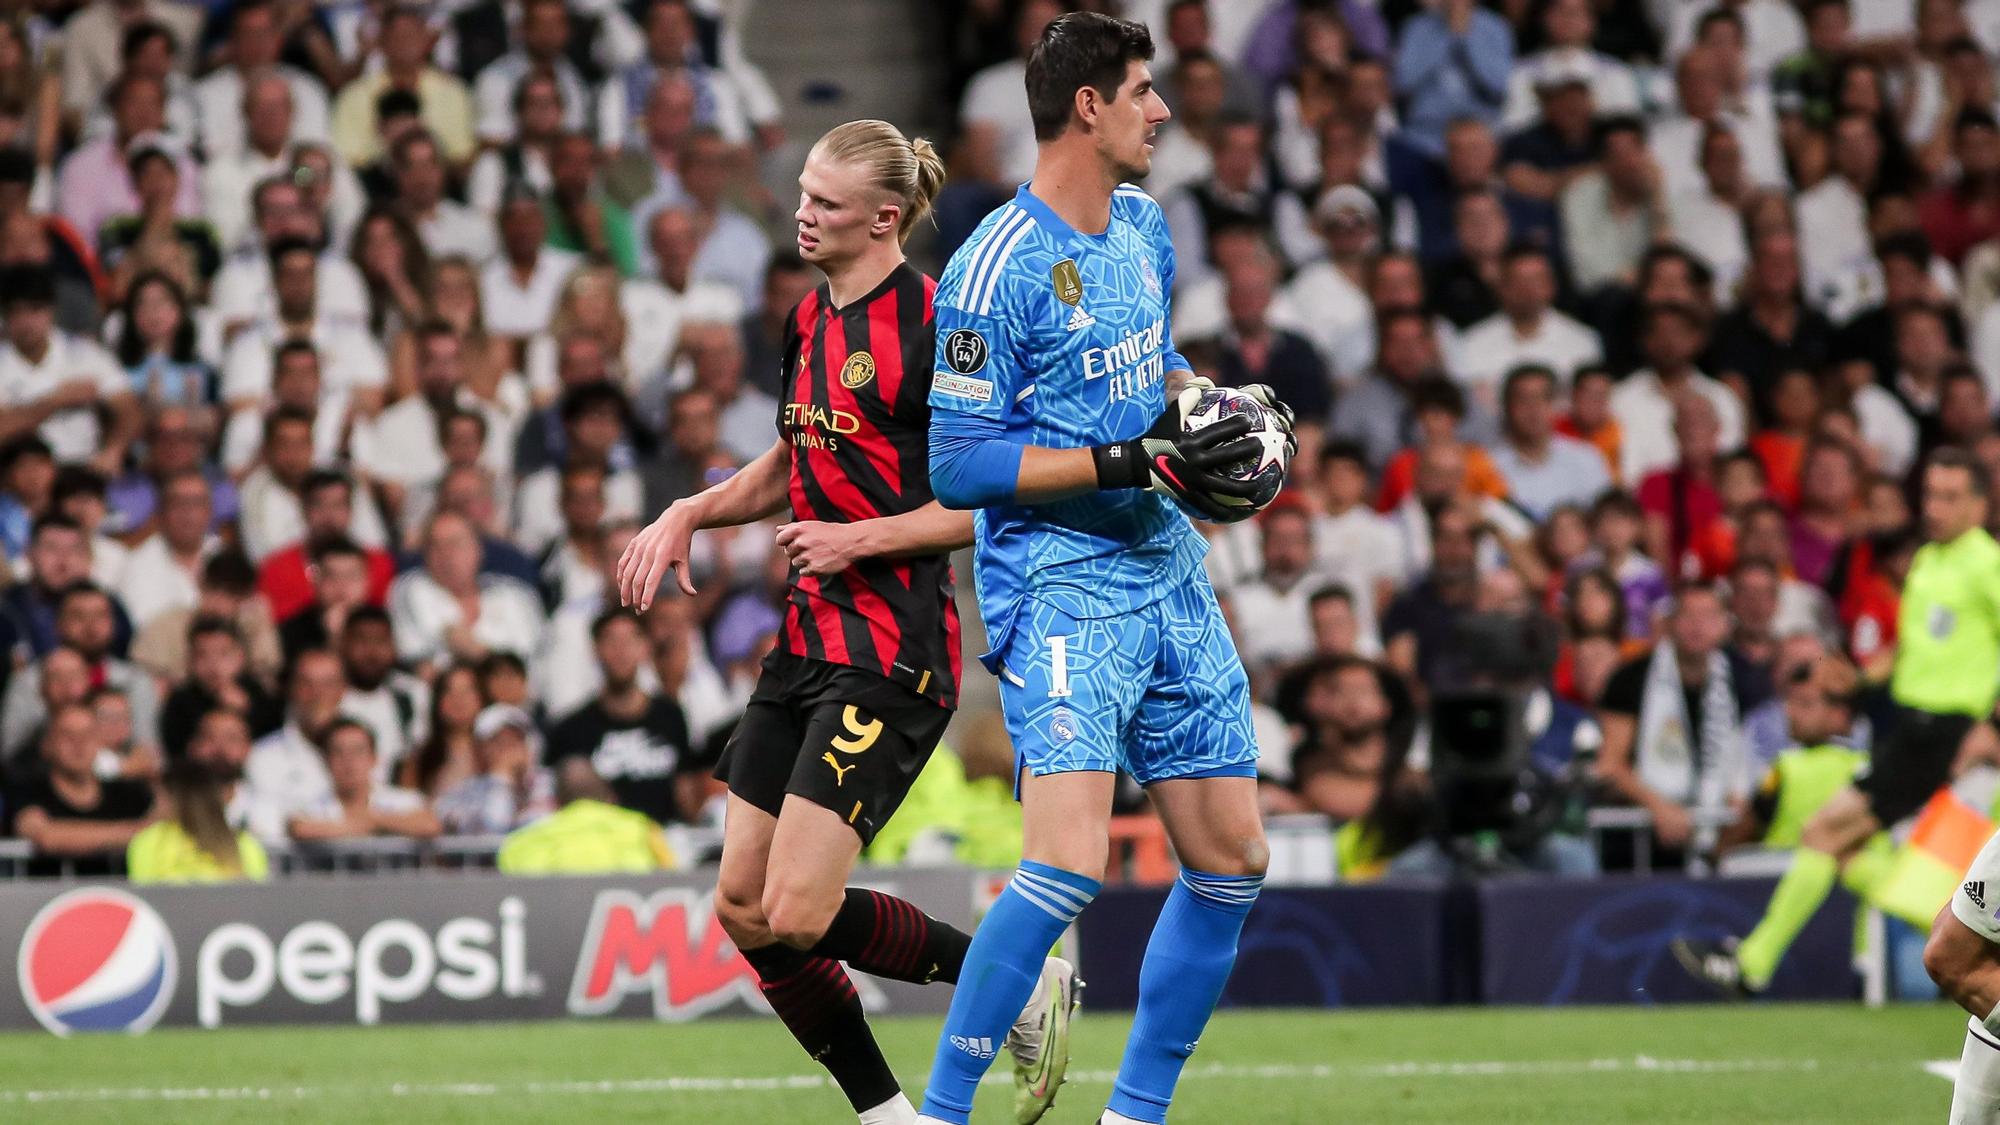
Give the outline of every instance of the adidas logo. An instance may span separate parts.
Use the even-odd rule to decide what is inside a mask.
[[[1088,313],[1079,305],[1075,309],[1067,324],[1067,331],[1073,332],[1095,325],[1095,317]]]
[[[1962,889],[1968,899],[1978,908],[1982,910],[1988,909],[1984,899],[1984,880],[1974,880],[1964,883]]]
[[[949,1038],[954,1048],[965,1052],[978,1059],[989,1060],[995,1057],[995,1049],[990,1037],[967,1037],[954,1035]]]

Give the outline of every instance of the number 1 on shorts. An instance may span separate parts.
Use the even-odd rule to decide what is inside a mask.
[[[1048,694],[1050,698],[1071,696],[1068,673],[1067,643],[1070,638],[1066,635],[1053,635],[1048,638],[1051,663],[1051,686]]]

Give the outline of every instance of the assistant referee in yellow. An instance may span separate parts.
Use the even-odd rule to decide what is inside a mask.
[[[1980,465],[1959,449],[1946,447],[1932,455],[1923,476],[1922,515],[1928,543],[1916,552],[1900,598],[1896,652],[1889,692],[1897,713],[1886,734],[1878,733],[1868,766],[1808,820],[1793,860],[1776,889],[1758,926],[1742,940],[1709,941],[1686,938],[1674,943],[1675,955],[1686,970],[1731,996],[1751,996],[1765,989],[1789,946],[1824,901],[1842,870],[1872,836],[1915,812],[1952,778],[1964,743],[1975,725],[1991,717],[2000,688],[2000,545],[1984,528],[1988,507],[1988,483]]]

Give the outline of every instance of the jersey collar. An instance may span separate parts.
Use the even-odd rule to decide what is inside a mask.
[[[1023,183],[1018,187],[1014,203],[1057,240],[1065,254],[1078,244],[1087,245],[1101,243],[1109,229],[1102,235],[1090,235],[1075,230],[1043,201],[1031,192],[1029,184]]]

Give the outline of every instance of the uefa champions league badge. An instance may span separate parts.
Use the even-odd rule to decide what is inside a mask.
[[[1065,707],[1057,707],[1050,720],[1050,736],[1056,743],[1068,743],[1074,740],[1078,733],[1073,714]]]

